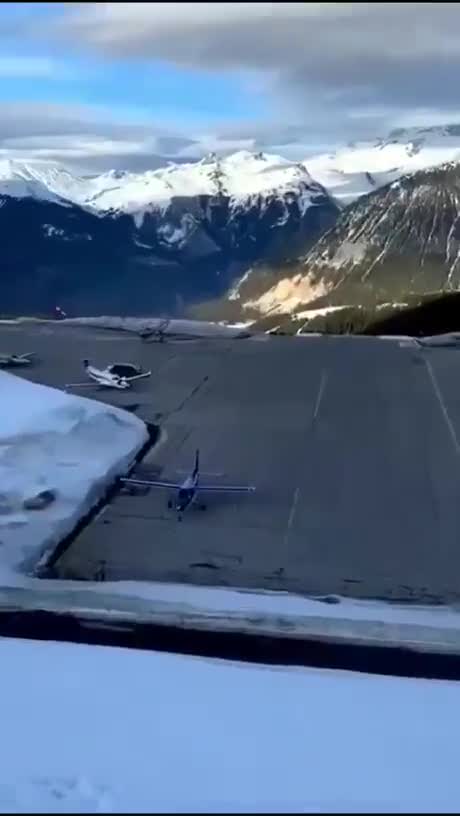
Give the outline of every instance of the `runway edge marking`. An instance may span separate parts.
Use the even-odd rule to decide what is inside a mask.
[[[317,397],[314,409],[313,418],[314,422],[317,418],[326,384],[327,380],[327,372],[323,369],[321,376]]]
[[[443,399],[441,391],[432,367],[429,361],[425,359],[425,364],[431,380],[433,387],[436,396],[452,439],[457,455],[460,453],[460,444],[456,433],[455,428],[449,415],[448,410]]]

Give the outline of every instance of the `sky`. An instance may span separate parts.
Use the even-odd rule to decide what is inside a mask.
[[[353,140],[383,137],[393,128],[460,122],[460,104],[456,80],[460,66],[460,5],[456,3],[90,3],[23,3],[0,3],[0,158],[33,158],[62,163],[79,172],[98,172],[113,168],[140,171],[174,161],[195,160],[212,151],[224,154],[239,149],[263,150],[299,160]]]

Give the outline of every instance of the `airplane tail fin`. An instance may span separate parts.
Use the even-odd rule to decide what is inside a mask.
[[[193,477],[197,477],[196,476],[199,472],[199,451],[197,448],[195,455],[195,464],[194,466]]]

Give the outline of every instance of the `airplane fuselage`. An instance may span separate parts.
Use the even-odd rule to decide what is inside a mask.
[[[195,456],[195,461],[193,470],[185,479],[182,483],[166,479],[148,479],[122,478],[121,481],[125,483],[137,485],[145,485],[149,487],[165,488],[174,490],[173,497],[169,498],[167,504],[169,509],[174,509],[177,514],[179,522],[182,518],[182,514],[191,506],[196,503],[200,491],[206,493],[247,493],[255,491],[255,487],[248,485],[212,485],[205,482],[200,482],[199,455],[199,450],[197,450]],[[200,503],[199,506],[202,510],[206,509],[206,505]]]
[[[198,474],[187,477],[177,492],[175,502],[174,508],[179,515],[183,514],[197,499],[198,487]]]
[[[100,370],[90,365],[85,366],[87,374],[89,377],[100,385],[110,387],[121,389],[126,389],[130,387],[129,383],[126,379],[118,377],[109,373],[109,372]]]

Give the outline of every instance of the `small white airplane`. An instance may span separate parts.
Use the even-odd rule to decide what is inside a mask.
[[[34,356],[34,352],[29,353],[25,353],[20,355],[14,354],[0,354],[0,367],[12,367],[31,364],[32,360],[30,358]]]
[[[83,362],[85,371],[89,378],[103,388],[115,388],[121,390],[125,390],[131,387],[133,381],[151,376],[151,371],[146,372],[142,372],[139,366],[128,363],[116,363],[108,366],[103,370],[93,367],[86,358]],[[92,382],[86,382],[82,383],[72,383],[65,386],[67,388],[92,387]]]
[[[170,481],[129,478],[121,478],[120,481],[126,484],[172,489],[176,491],[175,499],[169,498],[167,505],[169,509],[174,509],[177,514],[178,521],[182,521],[183,513],[197,501],[199,493],[207,492],[234,493],[251,493],[256,491],[255,486],[245,485],[216,485],[204,484],[200,482],[199,454],[199,450],[197,450],[195,456],[195,461],[193,471],[185,479],[182,483]],[[198,505],[201,510],[206,510],[206,505],[202,503]]]

